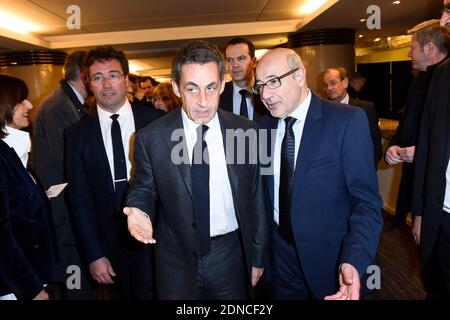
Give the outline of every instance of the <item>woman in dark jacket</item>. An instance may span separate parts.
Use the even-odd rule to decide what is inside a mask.
[[[56,257],[54,232],[46,194],[42,190],[26,169],[26,162],[30,146],[28,133],[20,130],[29,125],[28,118],[28,112],[32,107],[31,103],[27,100],[28,90],[25,83],[20,79],[0,74],[0,221],[0,299],[34,299],[41,300],[48,299],[48,295],[44,290],[44,286],[51,282]]]

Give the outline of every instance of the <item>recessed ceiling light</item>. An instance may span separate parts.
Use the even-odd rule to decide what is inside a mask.
[[[381,38],[376,38],[375,37],[374,42],[377,42],[381,40]]]
[[[0,12],[0,28],[3,28],[17,33],[24,34],[28,34],[29,32],[33,32],[40,31],[42,28],[38,26],[28,22],[26,20],[11,14],[7,12]]]
[[[362,38],[364,36],[361,34],[357,36],[360,38]]]
[[[396,1],[392,2],[392,4],[397,5],[401,3],[401,1]]]
[[[302,15],[305,15],[310,14],[317,10],[319,8],[325,3],[328,1],[326,0],[307,0],[302,6],[298,8],[298,13]]]
[[[364,19],[360,19],[360,22],[365,22],[367,20],[363,18]]]

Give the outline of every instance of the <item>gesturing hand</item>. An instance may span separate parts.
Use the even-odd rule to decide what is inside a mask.
[[[153,244],[157,242],[153,237],[153,229],[151,220],[148,217],[143,211],[137,208],[133,207],[125,207],[123,211],[127,217],[128,230],[133,237],[137,240],[143,243],[148,244]]]

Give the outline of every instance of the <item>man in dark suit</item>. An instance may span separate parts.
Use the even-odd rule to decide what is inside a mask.
[[[254,94],[251,88],[254,83],[254,70],[256,66],[255,47],[249,40],[242,38],[234,38],[227,43],[225,51],[226,62],[232,81],[226,83],[225,88],[220,97],[219,108],[245,117],[251,120],[256,120],[262,115],[268,113],[258,94]]]
[[[33,128],[32,151],[33,167],[37,176],[46,190],[51,186],[64,183],[64,165],[63,161],[64,147],[63,130],[87,115],[87,111],[84,105],[84,100],[88,95],[83,64],[87,51],[75,51],[68,56],[64,68],[65,78],[60,81],[60,86],[51,93],[42,103],[37,112]],[[75,241],[63,192],[60,196],[51,199],[51,207],[56,229],[59,251],[61,259],[57,269],[56,285],[49,288],[53,298],[60,297],[64,299],[91,299],[89,277],[82,271],[80,287],[69,288],[66,284],[67,279],[71,274],[67,268],[72,265],[81,266],[80,254]]]
[[[244,131],[256,133],[256,124],[246,119],[218,109],[219,97],[224,87],[225,66],[221,54],[215,46],[203,41],[195,41],[184,45],[175,56],[172,67],[172,83],[175,94],[182,98],[182,106],[139,132],[135,146],[135,157],[136,169],[124,211],[128,218],[128,229],[135,238],[145,243],[156,243],[155,253],[157,292],[160,299],[247,299],[251,286],[255,286],[264,270],[267,238],[267,208],[263,193],[262,183],[257,159],[238,162],[229,152]],[[257,147],[256,141],[249,141],[248,148]],[[256,156],[254,151],[246,154]],[[156,224],[155,235],[152,230]]]
[[[154,88],[156,87],[158,83],[153,77],[149,76],[145,76],[140,79],[139,84],[141,89],[143,90],[144,94],[143,98],[140,101],[141,104],[147,106],[154,108],[153,102],[152,101]]]
[[[420,125],[432,76],[435,70],[445,59],[447,55],[450,38],[447,28],[439,26],[439,20],[430,20],[422,23],[407,32],[412,35],[411,46],[408,55],[411,57],[414,68],[420,71],[411,86],[407,99],[404,113],[400,121],[395,135],[390,142],[385,155],[386,162],[390,165],[402,164],[402,174],[397,198],[394,225],[399,227],[405,223],[407,215],[411,210],[414,173],[415,169],[414,156],[416,146],[420,132]],[[417,221],[413,226],[413,232],[417,244],[419,240],[415,230],[419,224]]]
[[[381,158],[382,154],[381,137],[381,133],[378,124],[378,116],[373,103],[372,102],[351,98],[347,91],[349,84],[346,68],[341,67],[331,68],[326,70],[323,76],[323,82],[324,88],[329,99],[334,101],[353,106],[359,107],[365,111],[368,121],[373,147],[374,162],[376,167],[378,162]]]
[[[306,81],[306,71],[298,54],[289,49],[279,48],[270,51],[260,60],[256,69],[255,87],[271,114],[260,119],[260,128],[268,130],[267,144],[272,161],[267,169],[272,169],[272,174],[266,175],[267,197],[271,200],[272,208],[270,215],[272,230],[272,257],[271,270],[273,298],[278,299],[359,299],[360,291],[365,284],[359,280],[365,275],[367,268],[374,260],[382,227],[381,200],[378,191],[375,170],[372,160],[373,153],[368,124],[364,112],[359,108],[345,107],[338,103],[321,100],[308,89]],[[271,136],[276,129],[276,137]]]
[[[91,276],[98,284],[114,284],[120,298],[152,299],[151,261],[150,249],[131,238],[127,231],[126,220],[121,212],[124,204],[125,194],[132,164],[130,148],[134,132],[160,116],[160,112],[149,108],[132,106],[126,98],[126,91],[128,83],[128,62],[122,51],[117,51],[110,47],[99,47],[88,52],[85,63],[91,89],[96,98],[97,108],[89,116],[67,129],[65,133],[66,143],[65,161],[68,185],[68,197],[75,231],[78,235],[84,259],[88,263]]]
[[[449,299],[450,295],[450,173],[449,165],[450,153],[450,91],[448,87],[450,80],[450,58],[448,58],[435,69],[426,99],[415,156],[415,171],[413,193],[413,204],[412,209],[415,216],[414,225],[418,220],[419,224],[415,235],[420,239],[420,248],[424,282],[428,299]],[[444,9],[441,20],[441,26],[450,27],[450,0],[444,0]]]

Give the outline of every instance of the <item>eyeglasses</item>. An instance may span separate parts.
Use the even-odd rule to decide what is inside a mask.
[[[107,79],[112,82],[118,82],[124,75],[117,71],[112,71],[114,72],[111,72],[107,75],[106,76],[101,73],[99,73],[95,74],[90,77],[90,82],[96,85],[98,85],[102,83]]]
[[[322,87],[324,88],[322,89],[326,89],[329,87],[327,86],[336,87],[338,83],[343,81],[345,78],[344,79],[334,80],[330,80],[330,81],[326,83],[324,82]]]
[[[264,86],[266,86],[271,89],[275,89],[281,86],[281,79],[286,77],[292,74],[301,68],[296,68],[292,70],[291,70],[284,74],[278,77],[273,77],[275,78],[270,79],[264,83],[256,83],[252,88],[253,92],[256,94],[261,94],[262,91]]]

